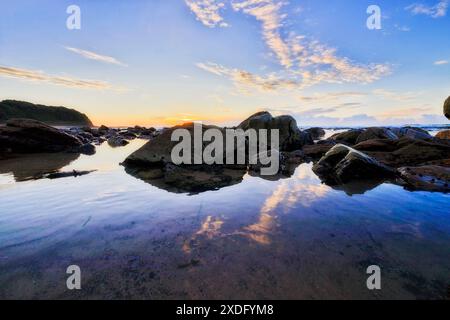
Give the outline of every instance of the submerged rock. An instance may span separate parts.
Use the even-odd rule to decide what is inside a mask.
[[[355,180],[376,178],[385,177],[391,177],[395,175],[395,170],[381,163],[365,154],[347,146],[340,144],[335,146],[322,157],[313,167],[313,171],[327,183],[343,184]]]
[[[406,188],[412,190],[430,191],[441,192],[450,192],[450,168],[446,167],[431,165],[415,167],[403,167],[398,169],[400,176],[403,181]]]
[[[129,144],[129,142],[122,137],[120,136],[113,136],[108,139],[107,142],[111,147],[120,147],[125,146]]]
[[[13,119],[8,121],[6,126],[0,128],[0,150],[8,150],[14,153],[26,153],[49,152],[60,152],[64,151],[71,152],[83,152],[87,147],[83,147],[83,143],[76,137],[61,131],[55,128],[35,120],[25,119]]]
[[[84,171],[80,171],[72,170],[74,171],[64,172],[57,172],[44,175],[44,178],[50,179],[54,179],[70,177],[76,177],[86,175],[90,173],[94,172],[97,170]]]

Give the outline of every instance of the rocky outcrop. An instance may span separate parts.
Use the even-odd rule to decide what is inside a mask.
[[[439,139],[445,140],[449,140],[450,138],[450,130],[445,130],[438,132],[435,137]]]
[[[290,116],[284,116],[274,117],[268,112],[260,112],[253,115],[241,123],[238,128],[245,131],[249,129],[269,129],[267,130],[275,129],[279,129],[280,147],[280,151],[291,151],[299,149],[305,145],[313,144],[313,140],[310,134],[306,132],[303,132],[298,128],[296,120]]]
[[[446,167],[431,165],[415,167],[403,167],[398,169],[402,181],[400,183],[404,185],[407,189],[414,190],[442,192],[450,192],[450,168]]]
[[[310,134],[310,135],[313,140],[318,140],[323,137],[324,137],[326,133],[324,129],[318,127],[315,127],[307,129],[306,128],[305,132]]]
[[[92,148],[83,144],[78,138],[38,121],[27,119],[12,119],[8,121],[6,126],[0,128],[0,150],[11,153],[26,153],[49,152],[78,152],[82,153],[89,149],[92,153]]]
[[[66,108],[32,104],[27,102],[11,100],[5,100],[0,103],[0,123],[4,123],[9,120],[19,118],[36,120],[48,124],[53,125],[92,126],[92,122],[86,115],[75,110]]]
[[[345,145],[340,144],[335,146],[322,157],[313,167],[313,171],[326,182],[332,184],[344,184],[354,180],[367,179],[385,177],[391,177],[395,175],[395,170],[381,163],[365,154]]]
[[[450,119],[450,97],[448,97],[444,104],[444,115],[448,118],[446,119]]]

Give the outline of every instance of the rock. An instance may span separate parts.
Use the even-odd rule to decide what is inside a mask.
[[[78,138],[35,120],[25,119],[12,119],[8,121],[6,126],[0,128],[0,150],[9,149],[15,153],[58,152],[64,151],[71,152],[81,152],[83,144]]]
[[[44,178],[50,179],[54,179],[70,177],[76,177],[86,175],[95,171],[97,170],[84,171],[80,171],[72,170],[74,171],[65,172],[61,172],[51,173],[44,176]]]
[[[442,130],[444,131],[440,131],[435,137],[439,139],[446,140],[450,139],[450,130]]]
[[[305,132],[309,133],[313,140],[318,140],[324,136],[325,136],[326,133],[324,129],[318,127],[315,127],[305,130]]]
[[[96,152],[96,147],[90,143],[85,143],[87,144],[83,144],[79,149],[79,152],[86,155],[94,155]]]
[[[385,139],[396,140],[398,139],[397,135],[390,130],[390,129],[378,127],[372,127],[366,129],[360,134],[356,140],[356,144],[369,140],[378,139]]]
[[[113,147],[120,147],[125,146],[129,144],[129,142],[123,138],[119,136],[113,136],[115,137],[110,137],[107,141],[110,146]]]
[[[364,130],[362,129],[353,129],[348,131],[332,135],[328,140],[346,144],[352,145],[356,144],[357,139]]]
[[[450,168],[441,166],[427,165],[428,166],[412,167],[403,167],[398,169],[400,176],[403,181],[405,188],[412,190],[430,191],[441,192],[450,192]]]
[[[305,156],[314,159],[319,159],[329,151],[335,144],[336,143],[327,143],[325,144],[321,144],[307,145],[302,148],[302,150]]]
[[[444,115],[448,118],[446,119],[450,119],[450,97],[448,97],[444,104]]]
[[[300,149],[305,145],[313,144],[313,140],[310,134],[301,131],[298,127],[295,119],[290,116],[285,116],[273,117],[269,112],[259,112],[245,120],[237,127],[245,131],[249,129],[279,129],[280,145],[280,151],[292,151]]]
[[[405,127],[401,128],[390,128],[390,130],[396,134],[399,138],[406,137],[413,139],[433,140],[433,137],[425,130],[420,128],[412,127]]]
[[[321,177],[325,182],[333,184],[343,184],[355,180],[378,178],[383,177],[391,177],[395,175],[395,170],[381,163],[365,154],[347,146],[340,144],[338,144],[325,154],[313,167],[313,171]]]
[[[386,165],[398,168],[404,166],[415,166],[425,162],[440,160],[450,158],[450,144],[443,140],[437,140],[429,141],[404,137],[398,140],[373,140],[365,141],[354,146],[355,150],[363,151],[368,155],[376,159]]]

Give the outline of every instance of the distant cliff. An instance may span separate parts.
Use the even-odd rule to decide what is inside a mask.
[[[21,118],[32,119],[40,121],[50,125],[92,126],[93,125],[91,121],[86,115],[75,110],[66,108],[32,104],[27,102],[11,100],[5,100],[0,103],[0,123],[4,123],[8,120],[14,118]]]

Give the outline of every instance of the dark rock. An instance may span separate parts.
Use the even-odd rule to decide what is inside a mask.
[[[378,127],[372,127],[366,129],[360,134],[356,140],[356,144],[369,140],[378,139],[385,139],[396,140],[398,139],[397,135],[390,130],[390,129]]]
[[[414,190],[430,191],[441,192],[450,192],[450,168],[441,166],[427,165],[429,166],[411,167],[403,167],[398,169],[400,176],[403,181],[404,185],[407,189]]]
[[[448,118],[446,119],[450,119],[450,97],[448,97],[444,104],[444,115]]]
[[[38,105],[21,101],[9,100],[0,101],[0,123],[3,123],[9,120],[18,118],[36,120],[51,125],[55,125],[66,126],[71,125],[92,126],[92,123],[86,115],[75,110],[62,107],[55,107],[42,105]]]
[[[115,137],[110,137],[107,141],[110,146],[113,147],[120,147],[125,146],[129,144],[129,142],[123,138],[119,136],[113,136]]]
[[[44,176],[44,178],[50,179],[54,179],[70,177],[76,177],[86,175],[95,171],[97,170],[84,171],[80,171],[72,170],[74,171],[65,172],[61,172],[51,173]]]
[[[25,119],[12,119],[7,122],[7,126],[0,127],[0,150],[9,149],[15,153],[57,152],[65,151],[78,153],[83,144],[78,138],[35,120]]]
[[[393,177],[396,171],[391,168],[386,166],[365,154],[347,146],[340,144],[335,146],[322,157],[313,167],[313,171],[327,183],[343,184],[355,180],[376,178],[385,177]]]
[[[304,155],[310,158],[315,159],[319,159],[329,151],[335,144],[336,143],[330,142],[325,144],[321,144],[307,145],[302,148]]]
[[[353,129],[348,131],[332,135],[328,140],[346,144],[351,145],[357,144],[356,143],[357,139],[364,130],[362,129]]]
[[[326,133],[324,129],[318,127],[315,127],[305,130],[305,132],[309,133],[313,140],[317,140],[323,137]]]
[[[436,138],[444,140],[449,140],[450,138],[450,130],[442,130],[444,131],[440,131],[436,136]]]
[[[301,131],[298,127],[295,119],[290,116],[285,116],[273,117],[269,112],[260,112],[253,115],[241,123],[238,128],[245,131],[249,129],[269,129],[267,130],[275,129],[279,129],[280,145],[280,151],[291,151],[299,149],[305,145],[309,144],[313,144],[313,140],[310,134]]]
[[[81,153],[87,155],[94,155],[96,153],[96,149],[95,146],[89,143],[85,143],[87,144],[84,144],[77,150]]]
[[[407,137],[412,139],[416,139],[433,140],[433,137],[425,130],[421,128],[411,127],[404,127],[402,128],[390,128],[390,130],[396,134],[399,138]]]

